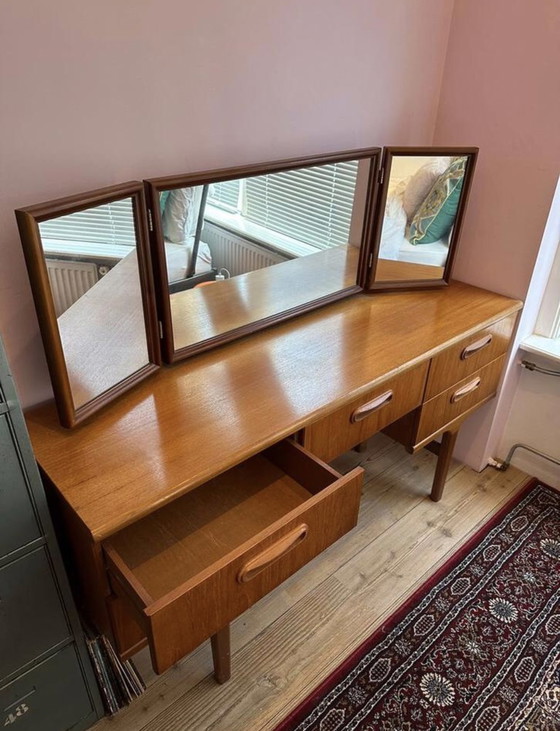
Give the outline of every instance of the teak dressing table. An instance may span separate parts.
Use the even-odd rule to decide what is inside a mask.
[[[32,443],[76,568],[77,587],[85,612],[100,630],[112,636],[121,655],[126,658],[149,642],[155,672],[162,672],[210,637],[217,680],[229,678],[229,622],[357,524],[362,473],[358,468],[341,477],[326,462],[383,429],[414,451],[442,436],[431,498],[440,499],[457,432],[463,419],[495,395],[520,302],[457,282],[439,290],[357,295],[159,371],[72,432],[59,426],[53,404],[32,409],[26,416]]]

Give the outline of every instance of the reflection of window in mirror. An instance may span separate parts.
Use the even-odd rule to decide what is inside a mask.
[[[39,224],[43,248],[57,317],[69,308],[81,296],[112,269],[121,260],[136,249],[136,237],[131,199],[124,199],[45,221]]]
[[[353,234],[353,245],[360,247],[370,160],[354,160],[245,178],[162,192],[159,197],[169,283],[177,283],[188,278],[189,263],[196,251],[196,265],[192,274],[201,275],[225,269],[228,276],[238,276],[258,269],[348,244]],[[355,196],[358,180],[361,176],[361,199],[356,206]],[[202,227],[197,241],[197,226],[202,218]],[[248,249],[246,257],[241,254],[242,247]]]
[[[136,234],[132,197],[49,219],[39,223],[40,237],[74,406],[77,410],[144,367],[149,362],[136,243]]]
[[[392,279],[406,279],[408,275],[413,278],[441,279],[449,256],[451,238],[458,210],[468,158],[464,155],[453,156],[439,155],[396,155],[392,157],[380,243],[379,260],[403,262],[413,265],[407,268],[381,264],[375,279]]]
[[[223,181],[223,172],[184,176],[194,184],[181,187],[179,178],[148,181],[151,198],[159,209],[156,231],[162,283],[167,282],[170,301],[162,303],[166,353],[170,359],[206,348],[196,345],[242,329],[247,332],[293,314],[302,308],[311,309],[310,303],[322,303],[358,290],[358,270],[362,246],[366,240],[365,224],[371,203],[372,171],[376,169],[377,149],[362,150],[352,159],[349,154],[334,155],[321,164],[280,167],[277,163],[227,171],[232,177]]]

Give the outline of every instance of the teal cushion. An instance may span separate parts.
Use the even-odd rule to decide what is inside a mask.
[[[455,221],[462,188],[467,158],[462,156],[453,161],[447,169],[436,181],[415,215],[411,224],[409,234],[409,240],[411,244],[429,244],[443,239],[450,231]]]

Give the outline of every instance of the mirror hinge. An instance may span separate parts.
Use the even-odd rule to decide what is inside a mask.
[[[159,335],[160,339],[163,340],[163,326],[161,321],[158,321]]]
[[[153,232],[153,218],[151,209],[147,209],[148,215],[148,221],[149,231],[152,232]]]
[[[380,168],[378,174],[378,183],[381,185],[383,183],[384,177],[384,168]]]
[[[370,253],[368,263],[368,269],[371,269],[373,265],[373,253],[374,252]]]

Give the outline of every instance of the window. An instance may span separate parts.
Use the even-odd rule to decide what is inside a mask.
[[[210,206],[234,214],[246,224],[252,224],[263,230],[265,241],[270,239],[264,232],[275,232],[318,250],[348,243],[358,168],[358,161],[350,161],[257,176],[245,179],[214,184],[210,188],[208,199]],[[215,217],[225,224],[225,219],[214,212]],[[213,216],[210,208],[208,217],[212,220]],[[235,228],[235,221],[231,220],[232,227]]]
[[[535,328],[535,334],[552,339],[560,338],[560,243],[559,243],[548,281],[544,293]]]

